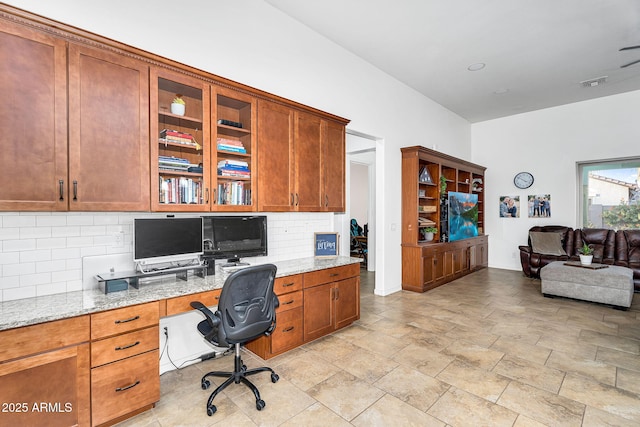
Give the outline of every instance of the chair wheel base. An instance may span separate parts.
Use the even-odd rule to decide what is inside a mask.
[[[201,386],[202,390],[207,390],[210,386],[211,384],[209,380],[204,380],[201,382]]]
[[[207,414],[208,416],[212,416],[216,413],[217,409],[215,405],[211,405],[207,407]]]
[[[260,399],[256,401],[256,409],[260,411],[266,406],[266,403],[262,400]]]
[[[272,383],[276,383],[279,379],[279,377],[276,373],[272,373],[271,375],[271,379]]]

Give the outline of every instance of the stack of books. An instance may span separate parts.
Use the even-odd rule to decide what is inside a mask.
[[[420,217],[418,219],[418,226],[421,227],[433,227],[437,224],[435,222],[426,218]]]
[[[160,176],[160,181],[159,202],[165,204],[201,204],[203,199],[202,181],[184,177],[173,177],[167,178]]]
[[[242,142],[238,140],[223,138],[219,137],[217,140],[217,149],[219,150],[232,152],[237,153],[246,154],[246,150]]]
[[[218,183],[217,203],[221,205],[251,205],[251,191],[248,187],[248,185],[241,181],[235,181],[231,182]]]
[[[160,142],[167,142],[180,144],[193,146],[197,146],[197,144],[194,140],[192,135],[190,134],[174,130],[167,129],[163,129],[160,133]]]
[[[248,163],[246,161],[226,159],[218,162],[217,168],[219,176],[227,177],[250,178],[251,176]]]
[[[170,156],[158,156],[159,165],[159,169],[164,170],[173,171],[177,171],[186,172],[191,165],[188,159],[181,158]]]

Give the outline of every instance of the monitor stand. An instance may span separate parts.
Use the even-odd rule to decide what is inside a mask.
[[[221,267],[225,268],[238,267],[249,266],[250,264],[246,262],[242,262],[241,263],[240,258],[231,258],[227,260],[227,263],[221,265]]]

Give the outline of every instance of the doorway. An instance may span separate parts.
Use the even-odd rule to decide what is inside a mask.
[[[352,219],[356,219],[360,227],[366,229],[367,245],[367,256],[366,271],[371,273],[376,271],[376,234],[375,230],[376,218],[375,182],[376,146],[375,138],[360,134],[347,130],[346,141],[346,158],[347,162],[346,187],[346,215],[347,223],[349,227]],[[350,244],[350,230],[343,230],[344,244]]]

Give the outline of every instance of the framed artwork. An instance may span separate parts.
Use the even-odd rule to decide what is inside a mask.
[[[506,195],[508,196],[500,196],[499,205],[499,216],[502,218],[518,218],[520,215],[520,201],[518,196]]]
[[[339,233],[335,232],[326,232],[320,233],[316,232],[314,235],[314,256],[317,258],[330,258],[337,257],[339,252]]]
[[[479,232],[478,227],[478,195],[458,192],[448,192],[448,235],[449,241],[454,241],[472,237],[478,236]]]
[[[551,209],[550,205],[551,199],[550,194],[539,194],[535,195],[527,195],[528,207],[528,218],[547,218],[551,217]]]

